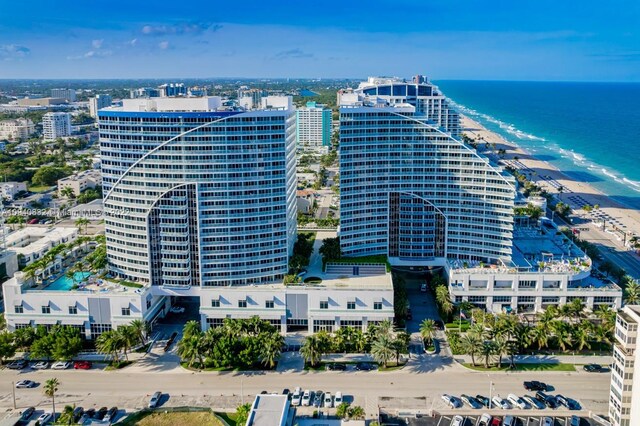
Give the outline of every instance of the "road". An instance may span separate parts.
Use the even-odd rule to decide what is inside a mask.
[[[640,279],[640,258],[634,252],[622,247],[622,244],[616,240],[614,236],[604,232],[594,224],[591,223],[578,226],[582,229],[580,232],[580,239],[596,244],[600,249],[601,254],[608,260],[624,269],[629,275],[636,279]]]
[[[230,372],[213,372],[195,373],[178,367],[170,368],[159,365],[143,367],[135,365],[123,370],[110,372],[94,369],[87,371],[32,371],[18,372],[11,370],[0,370],[0,409],[12,408],[12,382],[22,379],[30,379],[40,383],[55,376],[60,380],[59,394],[56,398],[57,406],[62,407],[66,404],[76,404],[85,407],[118,406],[129,411],[145,407],[150,394],[158,390],[170,395],[164,405],[196,405],[232,410],[241,402],[250,402],[255,394],[262,391],[281,392],[283,388],[293,389],[297,386],[314,390],[320,389],[334,393],[339,390],[356,404],[364,407],[372,415],[380,400],[386,400],[385,407],[420,409],[425,413],[432,409],[442,412],[449,411],[440,398],[442,392],[457,395],[462,393],[488,395],[490,383],[494,384],[493,394],[505,397],[509,392],[523,394],[522,380],[540,379],[554,386],[554,393],[560,393],[580,401],[584,409],[606,413],[609,394],[610,374],[591,374],[580,371],[570,373],[546,372],[483,373],[470,371],[448,359],[435,355],[423,355],[412,360],[404,369],[390,372],[359,372],[355,371],[337,372],[254,372],[250,373]],[[30,406],[50,407],[50,400],[43,396],[42,385],[33,389],[16,389],[16,400],[18,409]]]

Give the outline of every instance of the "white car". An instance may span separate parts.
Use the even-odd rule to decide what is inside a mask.
[[[300,406],[302,397],[302,391],[300,387],[296,387],[293,394],[292,393],[291,405],[294,406]]]
[[[448,394],[443,394],[441,398],[445,403],[453,408],[458,408],[462,405],[461,404],[456,398]]]
[[[38,417],[37,422],[41,425],[43,425],[53,420],[53,416],[52,412],[45,412]]]
[[[311,400],[311,394],[310,390],[305,390],[302,396],[301,405],[304,406],[310,406]]]
[[[509,403],[505,400],[498,396],[496,396],[492,398],[492,402],[495,407],[498,407],[504,410],[510,409],[510,407]]]
[[[185,312],[185,308],[180,306],[173,306],[170,310],[171,313],[180,314]]]
[[[45,361],[40,361],[42,362],[38,362],[31,365],[31,368],[40,370],[49,368],[49,363]]]
[[[455,415],[457,416],[454,416],[451,422],[451,426],[464,426],[465,420],[465,418],[459,415]]]
[[[160,391],[156,391],[152,396],[148,404],[148,408],[156,408],[158,405],[162,396],[162,394]]]
[[[31,388],[36,386],[36,384],[34,381],[28,380],[20,380],[22,381],[18,381],[15,385],[16,388]]]
[[[337,391],[334,398],[334,402],[335,406],[337,406],[344,402],[342,392],[338,391]]]
[[[554,422],[552,418],[550,417],[544,417],[541,422],[540,425],[541,426],[553,426],[554,424]]]
[[[324,398],[324,407],[329,408],[333,407],[333,400],[332,396],[330,392],[326,392]]]
[[[489,426],[491,422],[492,418],[492,416],[487,413],[483,413],[480,418],[478,422],[478,426]]]
[[[425,283],[421,284],[420,291],[422,292],[426,292],[427,290],[427,285],[428,284]]]
[[[508,394],[507,399],[514,407],[518,407],[520,409],[526,409],[527,407],[527,403],[521,398],[514,394]]]
[[[55,362],[51,367],[51,369],[58,370],[62,370],[67,369],[71,367],[71,362],[65,361],[57,361],[59,362]]]

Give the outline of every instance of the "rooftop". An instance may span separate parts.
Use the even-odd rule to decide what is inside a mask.
[[[251,409],[247,423],[248,426],[284,426],[289,424],[289,401],[287,395],[261,395],[256,396]]]
[[[24,254],[33,252],[37,252],[44,248],[49,248],[61,242],[66,242],[77,234],[77,228],[57,227],[50,228],[38,227],[29,227],[29,226],[7,234],[5,242],[7,248],[19,254]],[[6,233],[9,228],[5,228]]]

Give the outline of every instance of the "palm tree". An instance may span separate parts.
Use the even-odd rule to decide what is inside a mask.
[[[624,292],[624,300],[625,304],[634,305],[639,304],[640,300],[640,285],[636,280],[632,280],[627,283]]]
[[[423,340],[427,342],[431,345],[436,334],[437,329],[434,320],[430,319],[426,319],[421,322],[419,330]]]
[[[549,336],[549,330],[547,326],[543,323],[539,323],[539,324],[531,329],[531,341],[536,343],[539,349],[545,348],[548,346]]]
[[[99,336],[96,341],[96,347],[100,352],[112,355],[112,363],[116,363],[118,360],[118,352],[122,349],[121,342],[115,330],[108,330]]]
[[[321,348],[321,342],[315,335],[311,335],[306,337],[302,346],[300,349],[300,352],[303,357],[303,359],[313,367],[315,367],[320,363],[322,355]]]
[[[552,328],[554,336],[559,347],[562,351],[566,350],[567,346],[571,345],[573,341],[569,324],[562,321],[557,320],[552,323]]]
[[[462,351],[470,355],[474,366],[476,366],[475,355],[478,354],[483,343],[482,339],[478,336],[471,333],[467,333],[461,338],[460,343]]]
[[[57,378],[47,379],[43,388],[44,395],[52,399],[52,408],[54,422],[56,417],[55,404],[55,395],[58,390],[60,383]]]
[[[183,337],[187,337],[195,334],[199,334],[201,331],[201,326],[199,322],[195,320],[191,320],[187,322],[183,328]]]
[[[552,306],[549,306],[540,314],[538,319],[540,323],[547,325],[554,320],[558,318],[559,315],[557,307],[554,305],[550,305]]]
[[[60,190],[60,194],[65,197],[70,199],[75,198],[75,194],[72,188],[70,187],[65,187]]]
[[[393,340],[393,346],[395,353],[396,361],[396,365],[399,365],[400,361],[400,355],[404,353],[408,353],[409,346],[411,338],[410,334],[405,331],[400,331]]]
[[[490,341],[487,341],[483,342],[480,348],[480,354],[483,356],[484,360],[484,364],[485,368],[489,369],[489,362],[491,358],[496,352],[495,342]]]
[[[191,368],[194,362],[198,360],[198,364],[202,369],[203,365],[203,332],[198,334],[190,335],[181,339],[178,343],[178,348],[177,352],[180,357],[188,362],[188,367]]]
[[[260,357],[264,365],[270,368],[275,368],[276,362],[279,358],[281,354],[284,343],[284,338],[281,334],[277,332],[273,332],[267,339],[263,341]]]
[[[439,305],[442,306],[447,302],[450,302],[450,298],[448,288],[445,286],[440,286],[436,287],[436,300]]]
[[[353,406],[348,409],[348,415],[349,419],[359,420],[360,419],[364,419],[365,417],[365,413],[364,409],[360,406]]]
[[[581,351],[586,347],[589,349],[591,348],[590,342],[592,339],[592,333],[593,325],[590,321],[584,320],[577,324],[573,327],[572,334],[574,342],[578,350]]]
[[[381,335],[374,343],[372,347],[371,353],[374,358],[378,363],[382,363],[386,367],[388,364],[389,360],[393,358],[396,352],[395,352],[393,339],[388,335]]]
[[[584,316],[585,305],[582,299],[573,299],[569,304],[571,311],[571,312],[576,319],[580,318]]]
[[[116,334],[124,353],[126,359],[128,362],[128,352],[130,351],[131,347],[135,345],[139,337],[136,331],[131,327],[127,325],[121,325],[116,330]]]
[[[509,351],[510,342],[502,337],[493,339],[493,346],[494,352],[498,357],[498,368],[501,368],[502,360],[503,355],[507,354]]]
[[[393,329],[393,325],[391,321],[389,320],[385,320],[376,325],[376,332],[378,336],[385,335],[389,336],[392,333]]]
[[[490,334],[483,324],[478,323],[474,323],[469,329],[469,333],[478,336],[479,339],[484,340],[488,339]]]
[[[146,337],[150,330],[150,326],[148,322],[140,319],[134,319],[129,325],[134,333],[137,335],[140,345],[144,345],[146,341]]]
[[[75,222],[75,224],[80,230],[82,232],[83,227],[86,234],[87,225],[91,222],[86,218],[80,217],[82,218],[78,218]]]

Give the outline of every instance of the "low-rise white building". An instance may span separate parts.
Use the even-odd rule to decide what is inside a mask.
[[[246,426],[293,426],[296,410],[291,404],[287,395],[273,394],[261,394],[256,395],[247,419]]]
[[[30,119],[20,118],[0,121],[0,140],[4,139],[20,141],[28,139],[35,131],[34,123]]]
[[[64,188],[71,188],[75,196],[80,195],[84,190],[102,185],[102,179],[100,170],[93,169],[91,170],[86,170],[69,176],[58,180],[58,194],[62,197]]]
[[[14,252],[18,256],[19,262],[23,267],[41,258],[52,248],[60,244],[67,243],[75,240],[78,236],[78,229],[74,227],[57,227],[49,228],[43,227],[27,226],[27,227],[17,230],[6,235],[5,242],[6,250]]]
[[[97,279],[90,281],[75,288],[67,283],[55,282],[47,286],[37,286],[21,272],[17,272],[14,277],[3,284],[5,317],[9,331],[21,328],[40,325],[51,326],[57,324],[79,328],[83,336],[88,339],[94,339],[104,332],[127,324],[136,319],[144,320],[152,323],[156,318],[164,316],[170,308],[170,301],[165,297],[152,295],[149,288],[131,288],[119,284]]]
[[[0,184],[0,196],[6,200],[13,201],[18,193],[25,192],[27,191],[27,187],[25,182],[5,182]]]
[[[638,327],[640,323],[640,305],[627,305],[623,310],[619,311],[616,320],[610,393],[609,410],[609,419],[612,426],[634,426],[640,424],[640,392],[632,392],[632,388],[640,389],[640,375],[636,371],[640,366],[640,354],[637,350]]]
[[[540,224],[518,225],[514,226],[513,251],[511,262],[496,264],[485,264],[481,262],[447,261],[446,268],[448,274],[450,294],[453,302],[468,301],[491,312],[509,311],[522,312],[538,312],[551,305],[558,306],[580,298],[587,308],[594,310],[601,305],[613,307],[622,307],[622,289],[592,269],[591,259],[583,252],[548,219],[542,219]]]

